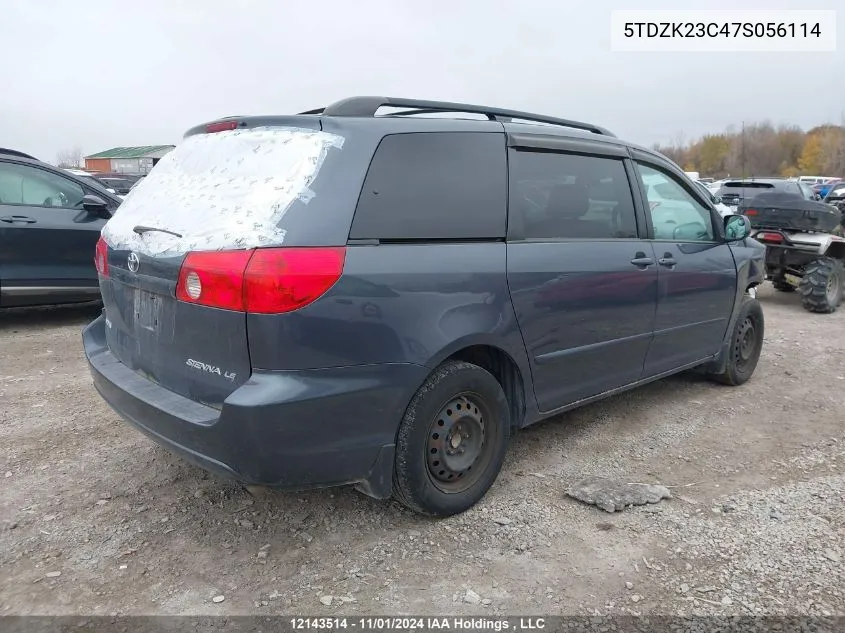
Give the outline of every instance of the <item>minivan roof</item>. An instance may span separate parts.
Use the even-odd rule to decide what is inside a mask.
[[[341,128],[364,128],[370,125],[361,126],[362,119],[378,120],[381,133],[440,131],[486,131],[503,128],[506,133],[537,133],[586,139],[635,149],[670,162],[669,158],[652,149],[622,140],[604,127],[591,123],[534,113],[488,106],[463,103],[374,96],[358,96],[344,99],[324,107],[308,110],[292,115],[267,115],[227,116],[192,127],[185,133],[184,137],[211,132],[268,125],[275,126],[287,126],[340,133]],[[399,112],[379,114],[381,108],[399,108]],[[486,119],[459,117],[460,113],[486,117]],[[457,116],[447,117],[419,116],[419,115],[452,114]]]

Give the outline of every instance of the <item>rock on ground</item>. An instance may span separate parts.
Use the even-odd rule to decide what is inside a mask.
[[[594,476],[580,481],[574,485],[567,491],[567,495],[585,503],[596,506],[605,511],[611,513],[622,510],[631,506],[657,503],[665,498],[671,498],[671,493],[665,486],[637,483],[627,483]]]

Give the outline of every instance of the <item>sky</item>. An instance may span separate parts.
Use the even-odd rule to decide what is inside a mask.
[[[642,146],[698,137],[748,120],[809,126],[845,120],[845,7],[840,7],[837,23],[838,51],[809,53],[722,53],[612,52],[609,17],[614,9],[836,9],[840,0],[725,0],[639,0],[324,0],[318,3],[296,0],[0,0],[0,144],[54,163],[59,152],[77,145],[87,155],[117,146],[176,144],[189,127],[221,116],[295,113],[355,95],[377,95],[481,103],[594,122]]]

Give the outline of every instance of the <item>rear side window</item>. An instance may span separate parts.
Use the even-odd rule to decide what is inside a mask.
[[[630,186],[622,159],[615,159],[549,152],[513,150],[510,155],[510,210],[512,217],[518,215],[522,218],[523,234],[526,239],[635,238],[637,234],[634,204]]]
[[[452,133],[436,132],[388,135],[382,139],[373,158],[364,182],[350,232],[350,239],[443,239],[504,238],[506,229],[507,170],[504,134],[488,133]]]

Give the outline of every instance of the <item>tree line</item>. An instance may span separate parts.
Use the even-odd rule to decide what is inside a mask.
[[[687,141],[681,134],[666,146],[657,144],[652,147],[665,155],[688,171],[698,171],[702,177],[722,178],[726,177],[819,176],[845,177],[845,125],[824,124],[805,131],[798,126],[788,125],[775,126],[767,121],[729,127],[721,134],[708,134],[697,140]]]

